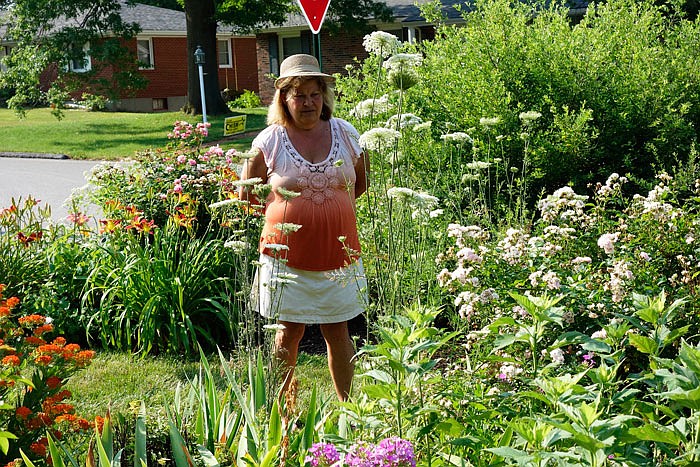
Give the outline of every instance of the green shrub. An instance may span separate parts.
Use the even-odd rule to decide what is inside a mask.
[[[227,102],[228,107],[232,110],[239,108],[244,109],[255,108],[261,106],[261,100],[259,96],[254,92],[249,90],[244,90],[240,95],[231,100]]]
[[[107,97],[93,94],[89,93],[82,93],[80,104],[86,107],[90,111],[104,111],[106,108],[109,101]]]

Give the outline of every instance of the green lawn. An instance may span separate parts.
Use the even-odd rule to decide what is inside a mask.
[[[188,115],[180,112],[150,113],[90,112],[79,110],[66,110],[61,121],[51,115],[49,109],[40,108],[28,111],[25,119],[18,119],[12,110],[0,109],[0,152],[32,152],[64,154],[76,159],[115,160],[131,157],[138,151],[148,148],[161,147],[168,142],[167,135],[176,120],[185,120],[191,123],[201,122],[201,116]],[[248,150],[253,136],[247,135],[223,138],[224,120],[226,116],[209,116],[208,120],[211,124],[210,135],[206,142],[218,141],[226,149],[233,147],[240,150]],[[265,124],[266,108],[240,110],[235,113],[245,113],[247,117],[246,130],[261,130]]]

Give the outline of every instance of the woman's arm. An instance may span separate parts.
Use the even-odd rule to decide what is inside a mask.
[[[256,155],[252,158],[246,160],[243,165],[240,178],[243,180],[254,178],[258,178],[262,179],[262,183],[267,183],[267,168],[262,151],[258,150],[257,151]],[[252,204],[259,204],[259,200],[257,198],[252,192],[252,187],[242,186],[239,189],[239,199],[248,201]]]
[[[356,176],[355,189],[355,198],[359,198],[367,190],[369,182],[370,164],[368,153],[363,151],[355,163],[354,167]]]

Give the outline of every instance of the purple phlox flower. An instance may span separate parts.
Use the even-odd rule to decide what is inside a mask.
[[[330,467],[339,461],[340,456],[335,446],[330,443],[315,443],[308,451],[308,453],[305,459],[305,463],[313,467]]]
[[[373,446],[363,442],[359,442],[350,448],[350,449],[345,456],[344,461],[344,465],[351,467],[380,467],[375,461]]]
[[[397,437],[391,437],[382,440],[377,446],[374,451],[374,456],[379,465],[383,467],[415,467],[416,463],[412,444],[408,441]]]

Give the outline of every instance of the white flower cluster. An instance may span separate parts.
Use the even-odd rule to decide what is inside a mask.
[[[528,244],[528,254],[531,256],[552,256],[563,249],[563,247],[550,241],[546,241],[542,238],[537,236],[529,237]]]
[[[399,129],[412,128],[419,124],[424,123],[421,118],[411,113],[404,113],[391,116],[386,122],[384,126],[387,128],[395,128],[398,126]]]
[[[624,288],[625,282],[633,279],[634,275],[626,261],[621,260],[616,262],[615,262],[610,273],[610,281],[604,285],[604,290],[611,292],[613,302],[620,304],[627,294]]]
[[[480,293],[476,293],[469,291],[464,291],[457,295],[454,302],[455,306],[459,307],[458,313],[462,319],[470,320],[477,309],[478,305],[485,305],[500,298],[494,288],[488,288]]]
[[[557,348],[550,351],[549,354],[553,362],[553,364],[558,366],[563,364],[565,361],[565,356],[563,351],[561,348]]]
[[[462,143],[464,142],[473,143],[473,139],[466,133],[462,132],[452,132],[454,133],[449,133],[441,135],[441,139],[447,142],[453,142]]]
[[[387,112],[392,107],[386,94],[377,99],[367,99],[360,102],[352,109],[350,111],[350,115],[359,118],[365,118],[375,114],[381,114]]]
[[[395,35],[382,31],[376,31],[363,37],[363,46],[367,52],[384,58],[388,57],[396,53],[399,47],[400,43],[399,39]]]
[[[561,288],[561,281],[556,272],[550,271],[546,272],[539,270],[530,274],[528,279],[529,279],[532,286],[536,288],[542,286],[546,286],[547,289],[553,290],[557,290]]]
[[[499,124],[501,121],[500,117],[493,117],[489,118],[485,117],[481,117],[479,122],[482,127],[487,128],[487,129],[495,126]]]
[[[583,225],[587,225],[589,220],[584,211],[585,207],[585,203],[589,196],[576,194],[571,187],[566,186],[559,189],[544,199],[539,201],[538,206],[543,221],[548,222],[553,222],[557,220]]]
[[[435,217],[433,209],[436,207],[439,202],[438,198],[427,193],[416,191],[403,187],[392,187],[387,190],[387,196],[392,199],[405,203],[414,209],[412,214],[412,218],[415,219],[427,213],[428,213],[430,217]]]
[[[481,227],[476,225],[462,226],[458,224],[450,223],[447,229],[448,237],[452,237],[455,238],[457,246],[461,248],[465,247],[469,241],[470,245],[472,241],[483,242],[490,240],[490,233]]]
[[[531,123],[540,118],[543,115],[539,112],[535,111],[529,111],[525,112],[521,112],[519,115],[520,120],[526,125]]]
[[[404,70],[408,68],[414,68],[420,66],[422,63],[423,57],[419,54],[398,53],[393,55],[387,60],[383,64],[384,68],[390,71],[400,71]]]
[[[623,185],[629,181],[626,177],[622,177],[616,173],[612,173],[606,181],[605,185],[598,185],[595,193],[597,198],[602,199],[606,199],[616,194],[620,194]]]
[[[608,255],[614,254],[615,248],[615,244],[618,240],[621,232],[615,232],[613,233],[606,233],[601,235],[597,241],[597,245]]]
[[[575,234],[576,232],[575,228],[566,227],[562,227],[554,225],[550,225],[544,228],[543,235],[544,239],[569,240],[573,240],[577,238]]]
[[[505,381],[510,382],[519,374],[523,372],[523,369],[515,364],[509,363],[503,363],[499,369],[498,378]]]
[[[520,263],[528,250],[528,243],[529,237],[526,233],[519,229],[509,228],[506,233],[505,237],[498,243],[498,247],[501,252],[501,256],[506,262],[512,266]]]
[[[633,199],[636,203],[637,207],[641,207],[641,214],[650,214],[654,219],[660,223],[664,223],[668,222],[676,217],[680,214],[671,204],[664,202],[664,200],[670,191],[670,187],[661,182],[650,191],[646,197],[638,194],[634,195]]]
[[[382,148],[392,148],[401,136],[401,133],[393,129],[377,127],[369,130],[361,135],[359,139],[359,145],[363,148],[369,150],[379,150]]]

